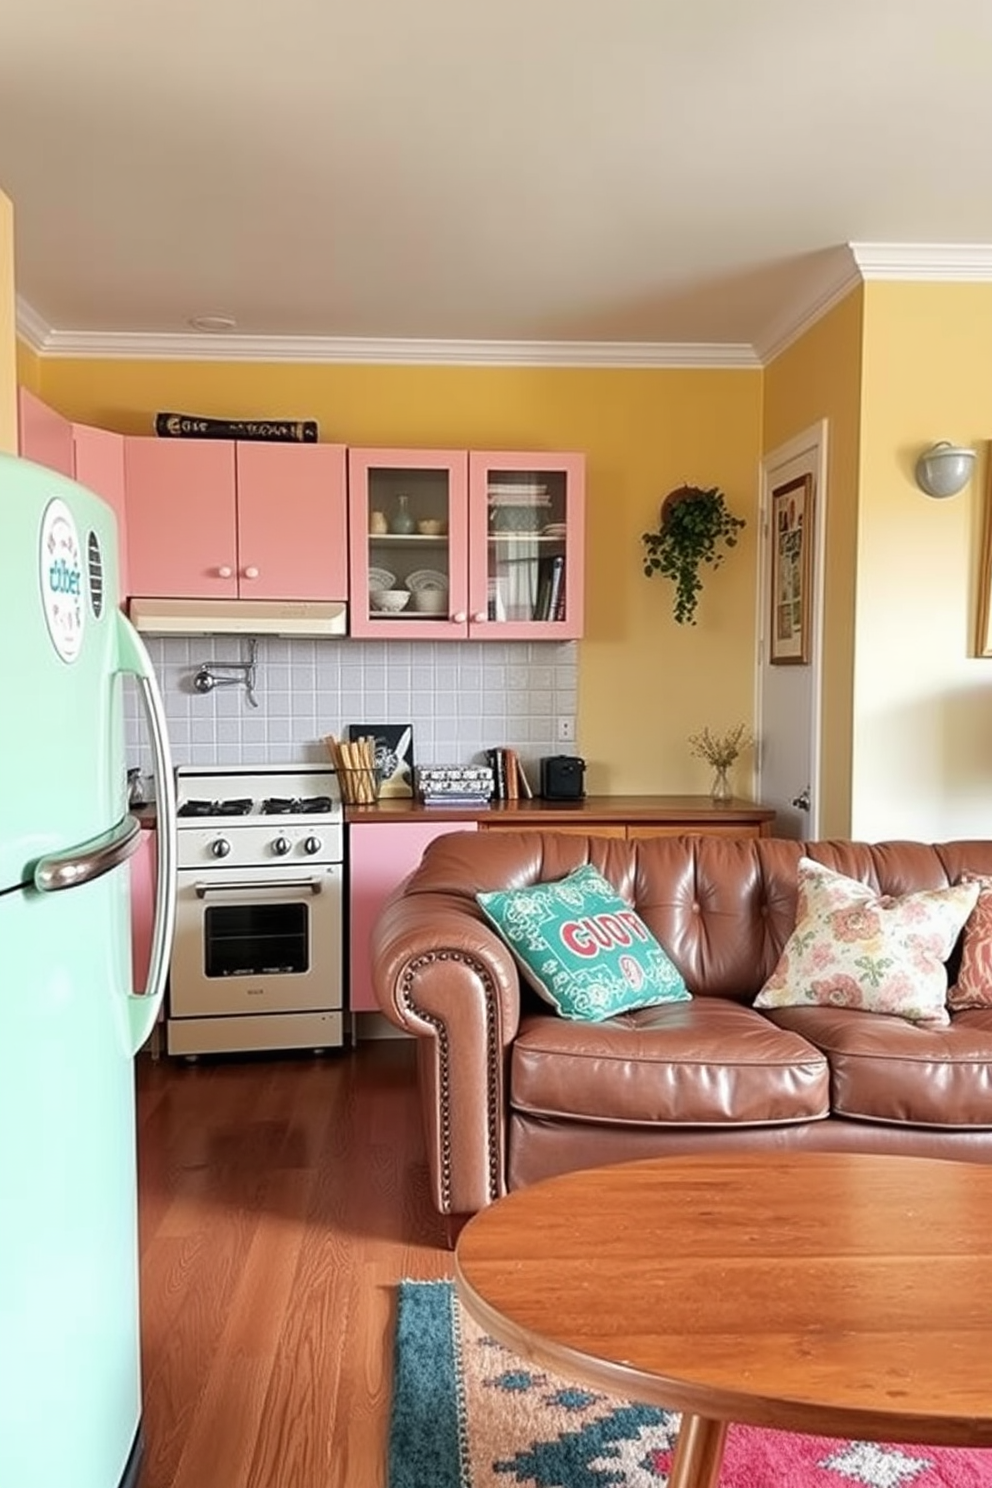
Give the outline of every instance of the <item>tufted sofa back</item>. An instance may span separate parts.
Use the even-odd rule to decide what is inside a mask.
[[[965,870],[992,875],[992,841],[962,841],[931,845],[904,840],[869,844],[841,841],[799,842],[782,839],[726,838],[710,836],[656,837],[633,840],[529,831],[517,833],[499,830],[448,834],[433,841],[405,887],[406,894],[441,893],[463,901],[478,920],[483,918],[473,899],[478,890],[520,888],[557,879],[591,862],[635,908],[678,965],[693,996],[720,996],[750,1003],[771,973],[795,924],[798,861],[804,855],[891,896],[949,885]]]

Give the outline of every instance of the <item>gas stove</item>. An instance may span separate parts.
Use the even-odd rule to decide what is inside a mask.
[[[335,861],[342,859],[342,804],[336,774],[329,765],[307,764],[291,766],[180,766],[176,772],[178,847],[178,867],[259,865],[306,860]]]
[[[343,812],[336,774],[329,764],[289,766],[181,766],[176,770],[177,820],[177,910],[167,1026],[168,1051],[192,1057],[204,1052],[340,1046],[343,1040]]]

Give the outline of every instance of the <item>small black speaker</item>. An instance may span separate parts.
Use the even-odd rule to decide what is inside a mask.
[[[548,800],[580,800],[585,796],[584,781],[585,761],[578,757],[559,755],[558,756],[542,757],[540,761],[540,789],[541,797]]]

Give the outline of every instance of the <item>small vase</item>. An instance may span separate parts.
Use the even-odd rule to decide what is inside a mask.
[[[727,774],[727,766],[716,766],[713,783],[711,789],[711,800],[717,804],[728,804],[733,798],[733,790]]]
[[[409,497],[401,493],[397,498],[397,505],[390,521],[390,533],[398,535],[407,535],[413,533],[415,529],[415,518],[409,510]]]

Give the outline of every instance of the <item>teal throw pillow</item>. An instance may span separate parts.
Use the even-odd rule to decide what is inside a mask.
[[[558,881],[516,890],[477,893],[479,906],[510,947],[533,987],[565,1018],[597,1023],[620,1013],[661,1003],[690,1000],[681,974],[639,916],[596,869],[588,864]]]

